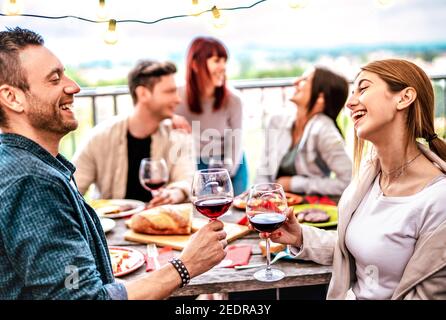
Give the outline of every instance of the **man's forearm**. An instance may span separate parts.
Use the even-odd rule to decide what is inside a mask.
[[[158,270],[153,272],[148,275],[132,281],[125,284],[129,300],[141,300],[145,299],[152,300],[157,300],[164,299],[171,295],[181,284],[181,279],[176,269],[169,263],[167,265]]]

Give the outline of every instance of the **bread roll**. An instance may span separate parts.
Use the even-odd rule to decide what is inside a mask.
[[[164,205],[145,210],[132,216],[130,226],[132,230],[138,233],[165,235],[184,235],[191,234],[192,230],[192,204],[186,204]]]
[[[270,253],[277,253],[284,250],[286,247],[286,245],[270,241]],[[266,256],[266,242],[263,240],[259,242],[259,246],[261,250],[262,256]]]

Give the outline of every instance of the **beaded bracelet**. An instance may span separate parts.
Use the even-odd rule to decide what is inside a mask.
[[[168,261],[175,267],[175,268],[178,272],[181,278],[182,282],[181,287],[183,287],[187,285],[190,281],[191,280],[190,275],[187,269],[181,260],[177,258],[173,258]]]

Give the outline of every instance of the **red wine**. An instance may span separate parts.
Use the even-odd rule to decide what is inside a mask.
[[[146,187],[147,188],[151,190],[156,190],[160,188],[165,185],[167,181],[163,180],[156,180],[146,179],[148,180],[144,180],[144,184]]]
[[[233,201],[233,199],[228,197],[215,197],[217,198],[202,199],[195,201],[194,204],[198,212],[211,219],[215,219],[227,212]]]
[[[286,220],[286,216],[282,214],[276,213],[260,213],[250,216],[248,215],[250,222],[255,229],[260,232],[267,232],[269,233],[274,231],[280,227]]]

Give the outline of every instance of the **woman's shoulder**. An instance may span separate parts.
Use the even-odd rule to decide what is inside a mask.
[[[334,122],[331,118],[326,115],[322,113],[317,113],[312,119],[312,127],[316,129],[325,129],[323,130],[330,129],[335,129],[337,132],[336,126]]]
[[[444,207],[446,196],[446,175],[442,175],[435,178],[425,189],[418,193],[414,200],[419,202],[419,208],[417,211],[422,213],[417,215],[421,219],[420,228],[421,232],[426,232],[435,229],[437,226],[446,221],[446,210],[445,212]],[[417,203],[413,206],[416,207]]]
[[[335,123],[331,118],[324,114],[320,113],[315,115],[308,124],[311,135],[315,135],[319,136],[323,139],[328,138],[339,139],[343,140],[341,134],[337,128]]]
[[[426,188],[426,190],[429,195],[428,197],[431,201],[436,202],[443,204],[446,198],[446,174],[442,174],[433,179],[433,180]]]
[[[242,97],[241,92],[233,87],[229,86],[227,86],[227,94],[228,92],[227,99],[227,103],[229,106],[233,106],[241,108],[242,104]]]

